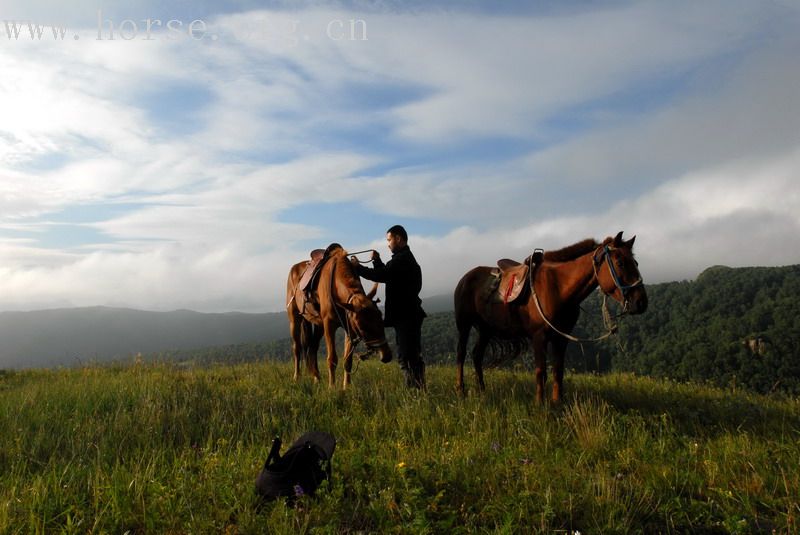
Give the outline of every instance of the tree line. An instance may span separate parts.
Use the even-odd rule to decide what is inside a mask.
[[[731,268],[720,266],[708,268],[695,280],[648,285],[649,309],[644,315],[624,317],[620,320],[618,334],[600,343],[570,344],[565,365],[574,372],[603,373],[611,371],[622,371],[683,381],[696,381],[725,387],[744,388],[763,393],[780,392],[797,395],[800,391],[800,265],[772,268]],[[266,358],[283,361],[291,359],[291,341],[286,338],[270,342],[243,344],[197,350],[163,352],[152,355],[160,359],[190,361],[197,363],[254,361]],[[457,338],[453,311],[431,314],[423,324],[422,339],[424,358],[429,363],[454,364]],[[583,312],[574,332],[578,337],[593,337],[605,331],[600,311],[601,297],[598,291],[582,304]],[[530,351],[524,351],[510,366],[532,368]],[[324,343],[318,355],[323,366]],[[474,333],[470,341],[470,350],[475,338]],[[391,329],[387,335],[393,341]]]

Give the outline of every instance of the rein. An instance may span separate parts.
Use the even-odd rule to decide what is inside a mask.
[[[353,329],[352,329],[347,317],[349,311],[340,304],[336,302],[335,295],[335,271],[337,263],[335,260],[331,269],[330,284],[330,293],[331,303],[335,312],[340,325],[344,328],[346,335],[351,340],[351,354],[355,351],[356,347],[362,340],[369,350],[374,350],[387,343],[385,339],[366,340]],[[352,292],[346,303],[349,304],[357,294]],[[344,308],[344,320],[341,314],[339,308]],[[361,251],[353,254],[363,253],[367,251]],[[359,360],[364,360],[364,358],[359,357]]]
[[[607,301],[608,294],[601,290],[603,294],[603,301],[601,309],[604,324],[607,329],[606,333],[596,338],[582,339],[561,331],[553,325],[543,312],[538,296],[535,290],[533,275],[534,269],[532,253],[528,272],[529,274],[529,283],[536,308],[541,317],[548,326],[557,333],[571,341],[578,343],[593,343],[601,341],[609,337],[618,331],[618,326],[611,314],[608,308]],[[608,254],[610,250],[607,244],[603,251],[613,279],[617,287],[622,292],[624,297],[628,290],[643,284],[641,277],[633,285],[622,286]],[[598,282],[599,288],[599,279],[597,275],[597,251],[593,257],[593,265],[595,278]]]
[[[375,252],[375,250],[373,249],[369,249],[365,250],[359,251],[352,253],[347,253],[349,254],[351,258],[356,257],[356,255],[368,252]],[[369,260],[363,261],[356,258],[357,261],[361,264],[366,264],[372,261],[371,259]]]

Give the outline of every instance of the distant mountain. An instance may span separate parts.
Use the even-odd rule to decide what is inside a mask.
[[[287,316],[282,312],[253,314],[243,313],[202,313],[186,310],[160,312],[108,307],[86,307],[43,310],[24,312],[0,312],[0,368],[17,368],[70,366],[82,363],[108,361],[128,357],[139,353],[148,354],[243,344],[259,344],[288,339]],[[429,314],[452,310],[452,295],[442,295],[425,299],[422,305]]]
[[[68,366],[90,361],[105,361],[137,354],[176,349],[187,349],[243,343],[264,342],[286,337],[288,332],[286,315],[282,312],[257,314],[235,313],[201,313],[185,310],[157,312],[105,307],[44,310],[27,312],[0,312],[0,368],[46,367],[64,365]]]
[[[446,294],[433,296],[423,299],[422,306],[425,311],[428,315],[435,314],[442,312],[449,312],[454,310],[453,294]]]

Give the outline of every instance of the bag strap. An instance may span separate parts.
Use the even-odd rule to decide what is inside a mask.
[[[265,470],[272,462],[278,462],[281,458],[279,453],[282,443],[280,438],[277,435],[273,440],[270,452],[265,462],[264,466]]]

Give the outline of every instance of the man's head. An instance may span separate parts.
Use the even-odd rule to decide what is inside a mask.
[[[388,246],[391,252],[394,253],[398,251],[407,245],[408,237],[406,230],[400,225],[395,225],[390,228],[387,231],[386,237]]]

